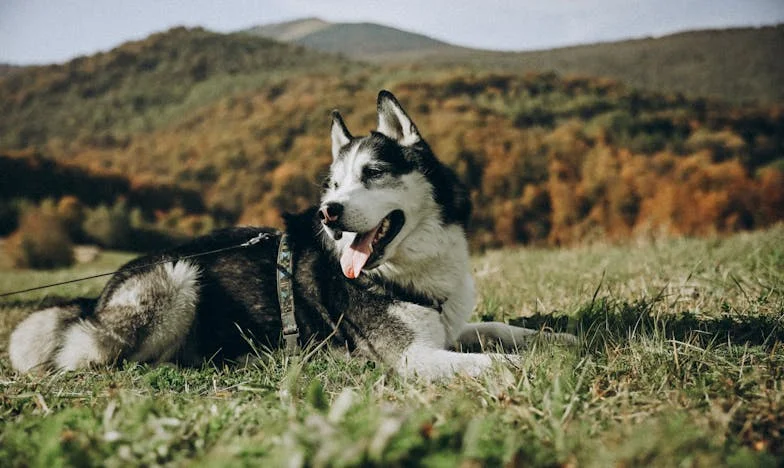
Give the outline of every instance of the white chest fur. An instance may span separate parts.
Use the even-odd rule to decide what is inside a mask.
[[[473,311],[476,302],[474,282],[470,272],[470,262],[465,234],[462,228],[456,225],[444,226],[439,223],[426,223],[413,232],[399,248],[394,258],[382,265],[375,271],[371,273],[392,281],[404,288],[416,291],[424,296],[444,301],[440,318],[447,342],[451,344],[458,335]]]

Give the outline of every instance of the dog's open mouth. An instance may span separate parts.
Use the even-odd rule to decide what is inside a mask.
[[[376,262],[383,256],[385,247],[399,234],[405,222],[404,213],[400,210],[395,210],[386,216],[376,227],[365,233],[357,233],[351,245],[346,247],[341,257],[340,262],[344,275],[349,278],[357,278],[363,269],[371,269],[377,266]]]

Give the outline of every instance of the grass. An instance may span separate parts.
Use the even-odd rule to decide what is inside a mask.
[[[569,250],[511,250],[488,253],[474,260],[480,295],[477,315],[578,332],[582,342],[575,350],[540,344],[526,351],[520,368],[499,368],[478,380],[460,376],[449,382],[430,384],[400,378],[387,369],[333,349],[319,352],[306,362],[278,351],[264,352],[235,366],[192,369],[127,363],[119,368],[44,375],[16,375],[9,367],[5,350],[10,329],[41,299],[40,293],[0,307],[0,466],[138,465],[385,466],[781,466],[784,455],[784,225],[766,231],[708,240],[683,239],[616,246],[599,245]],[[105,254],[96,264],[56,273],[0,272],[0,289],[73,276],[121,263],[126,255]],[[94,293],[101,285],[100,279],[81,290],[57,290],[58,294]]]

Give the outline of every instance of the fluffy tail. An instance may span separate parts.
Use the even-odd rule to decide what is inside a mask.
[[[91,314],[96,302],[94,299],[78,299],[74,301],[35,312],[19,324],[11,335],[9,345],[9,355],[12,367],[19,372],[28,372],[36,370],[46,370],[59,366],[55,364],[56,355],[63,346],[66,334],[81,322],[81,319]]]

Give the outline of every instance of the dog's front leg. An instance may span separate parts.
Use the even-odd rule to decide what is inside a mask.
[[[496,354],[463,353],[447,350],[449,339],[440,313],[434,309],[411,303],[399,303],[387,310],[392,319],[385,324],[389,329],[377,334],[376,351],[387,350],[393,351],[385,353],[384,360],[395,369],[400,375],[413,376],[432,381],[451,377],[457,374],[466,374],[475,377],[486,371],[496,362],[518,362],[519,356]]]
[[[440,349],[422,344],[414,344],[405,350],[395,366],[398,373],[404,376],[415,376],[430,381],[446,379],[452,377],[456,374],[464,374],[475,377],[490,369],[494,362],[513,364],[519,363],[520,356],[491,353],[484,354],[474,353],[464,353]]]
[[[500,322],[481,322],[466,324],[457,339],[459,346],[469,349],[491,349],[495,346],[499,346],[505,351],[517,351],[526,347],[533,341],[538,339],[565,344],[576,344],[577,340],[575,336],[567,333],[544,332],[510,325]]]

